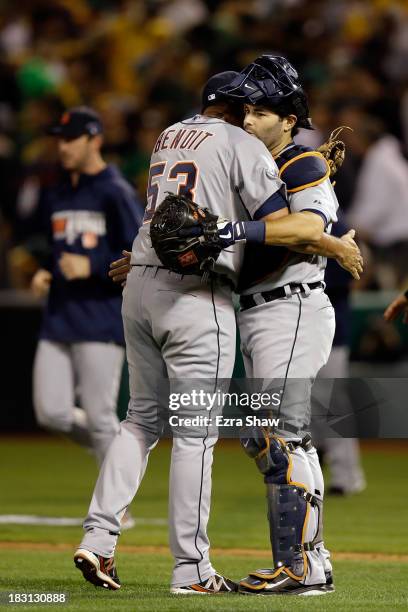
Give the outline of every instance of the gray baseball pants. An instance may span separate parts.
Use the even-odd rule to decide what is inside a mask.
[[[290,295],[290,289],[287,285],[289,297],[262,304],[239,313],[238,320],[241,338],[241,345],[247,376],[256,379],[264,379],[264,386],[285,388],[278,417],[300,430],[308,430],[311,414],[311,389],[318,372],[328,360],[332,344],[335,327],[334,311],[329,299],[322,289],[316,289]],[[307,452],[299,446],[292,454],[293,469],[290,476],[290,482],[301,483],[322,501],[324,493],[324,482],[316,450],[313,448]],[[318,549],[306,553],[309,562],[305,584],[316,584],[325,582],[325,571],[331,570],[328,552],[322,543]],[[311,541],[316,534],[318,523],[318,510],[312,507],[308,518],[304,541]],[[300,440],[292,431],[285,431],[284,424],[277,434],[288,440]]]
[[[33,398],[36,417],[39,424],[48,429],[64,433],[80,444],[93,450],[100,465],[108,448],[119,427],[119,423],[116,413],[119,388],[124,357],[124,348],[118,345],[98,342],[81,342],[70,344],[59,343],[46,340],[39,341],[35,357],[33,375]],[[74,407],[77,395],[83,410]]]
[[[131,396],[127,417],[110,447],[97,481],[88,513],[84,523],[85,534],[80,547],[109,558],[114,554],[122,516],[135,495],[145,472],[149,454],[160,437],[159,412],[163,407],[163,394],[168,406],[168,385],[171,393],[198,387],[196,380],[201,379],[200,388],[213,392],[218,379],[229,379],[232,374],[235,357],[235,316],[229,287],[215,283],[212,287],[195,276],[182,276],[157,267],[135,266],[129,274],[124,292],[122,312],[125,332]],[[171,586],[184,586],[205,580],[215,573],[209,558],[209,541],[207,532],[211,495],[211,473],[214,447],[217,437],[216,429],[184,430],[174,435],[171,458],[169,492],[169,537],[171,551],[175,559]],[[198,413],[193,407],[191,417]]]

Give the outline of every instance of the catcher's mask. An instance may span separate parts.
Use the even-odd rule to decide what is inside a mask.
[[[229,98],[253,105],[262,104],[269,107],[282,115],[294,114],[297,118],[296,126],[308,129],[313,129],[309,113],[307,98],[299,80],[298,74],[294,67],[284,57],[268,55],[263,55],[248,65],[230,84],[220,88],[219,93]]]

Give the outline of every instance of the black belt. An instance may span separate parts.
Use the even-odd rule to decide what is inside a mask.
[[[243,311],[261,304],[287,297],[284,286],[272,290],[250,295],[242,295],[240,298],[241,311]],[[323,289],[324,285],[322,281],[318,281],[311,283],[305,283],[301,284],[297,283],[291,283],[286,286],[289,286],[292,294],[297,293],[301,293],[305,291],[305,287],[309,288],[310,290],[322,287]],[[253,295],[261,296],[264,301],[256,301]]]
[[[234,292],[235,287],[232,281],[228,276],[221,274],[216,273],[211,271],[209,278],[218,283],[223,285],[227,285]],[[166,270],[168,273],[177,274],[182,278],[186,276],[186,277],[197,276],[202,279],[203,275],[194,274],[190,274],[186,275],[177,272],[174,272],[168,268],[164,266],[148,264],[131,264],[131,267],[135,267],[154,268],[162,270]]]

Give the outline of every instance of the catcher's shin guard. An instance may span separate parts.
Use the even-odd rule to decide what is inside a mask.
[[[271,595],[275,594],[308,595],[326,593],[325,584],[310,585],[304,583],[308,568],[308,560],[306,552],[314,550],[319,538],[320,526],[311,542],[304,542],[310,511],[310,506],[315,505],[321,506],[321,502],[304,488],[298,485],[288,484],[276,484],[266,483],[267,492],[268,517],[270,529],[270,538],[273,556],[274,567],[270,569],[260,569],[250,573],[247,577],[241,580],[239,589],[242,594],[254,594]]]
[[[248,455],[254,458],[259,470],[263,473],[267,491],[267,513],[270,530],[270,538],[273,556],[274,569],[253,571],[241,584],[246,592],[253,591],[277,592],[274,587],[279,586],[279,575],[284,571],[286,580],[300,583],[305,580],[308,569],[307,551],[313,551],[317,543],[321,540],[322,524],[322,501],[314,494],[309,491],[307,485],[300,482],[292,482],[293,453],[304,453],[311,444],[310,436],[306,436],[301,442],[286,442],[264,430],[255,432],[246,430],[241,437],[241,444]],[[313,508],[317,510],[319,520],[308,523]],[[310,541],[304,541],[308,531]],[[314,536],[310,538],[310,531],[314,531]],[[289,589],[293,591],[293,583]]]
[[[268,517],[270,529],[270,538],[273,555],[274,567],[284,566],[289,569],[288,573],[296,580],[301,580],[305,577],[307,569],[307,558],[304,552],[314,550],[315,546],[320,540],[321,527],[320,522],[314,538],[309,542],[304,541],[305,534],[311,506],[317,506],[321,516],[321,501],[301,486],[292,484],[280,485],[266,483],[267,497]]]
[[[275,567],[285,566],[290,567],[295,579],[303,578],[305,567],[303,556],[303,532],[308,512],[307,503],[302,494],[305,491],[293,485],[285,485],[267,484],[267,498],[268,518],[270,529],[270,539]]]

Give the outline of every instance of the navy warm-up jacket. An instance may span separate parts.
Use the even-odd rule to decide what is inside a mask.
[[[48,267],[53,277],[44,315],[40,338],[65,343],[85,341],[124,343],[121,309],[121,287],[116,286],[108,276],[110,261],[120,258],[122,249],[130,249],[143,218],[143,208],[133,189],[114,166],[108,166],[97,175],[81,175],[77,186],[73,187],[69,178],[45,193],[43,204],[43,212],[47,220],[52,252]],[[59,269],[58,261],[63,252],[87,255],[91,261],[91,278],[67,281]]]

